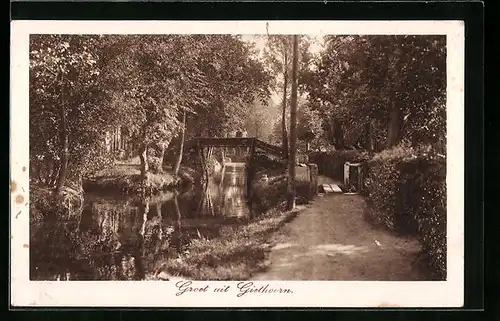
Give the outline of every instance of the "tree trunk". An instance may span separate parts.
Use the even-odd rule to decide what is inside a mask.
[[[287,69],[288,61],[287,49],[288,49],[286,45],[284,45],[284,67],[283,74],[284,78],[283,95],[282,118],[282,144],[285,158],[288,158],[289,151],[288,146],[288,136],[286,126],[286,113],[287,97],[288,75]]]
[[[159,147],[160,147],[160,156],[159,156],[161,167],[161,171],[163,171],[164,160],[165,152],[168,147],[170,144],[170,140],[164,143],[161,143]]]
[[[372,139],[371,126],[371,122],[368,122],[364,124],[364,134],[362,144],[363,148],[364,148],[369,151],[372,151],[373,149]]]
[[[144,182],[147,178],[147,173],[149,169],[147,155],[148,144],[142,144],[139,150],[139,154],[141,166],[140,167],[141,174],[141,178]]]
[[[182,224],[181,220],[182,218],[180,209],[178,201],[178,194],[175,190],[173,199],[174,203],[174,208],[176,216],[175,215],[174,232],[171,238],[171,241],[177,251],[181,251],[182,241]]]
[[[162,208],[162,204],[163,203],[159,202],[156,207],[157,211],[157,215],[159,222],[159,231],[158,236],[161,241],[163,238],[163,225]]]
[[[174,193],[174,199],[173,197],[174,204],[176,223],[176,227],[180,228],[181,226],[181,218],[182,218],[178,200],[178,193],[176,190]]]
[[[335,119],[334,122],[334,132],[335,148],[338,149],[344,149],[345,145],[344,133],[341,122],[339,120]]]
[[[297,86],[298,52],[298,36],[294,34],[293,39],[293,49],[292,72],[292,90],[291,95],[290,126],[290,148],[288,181],[287,191],[288,197],[287,203],[289,211],[295,207],[295,193],[296,195],[295,187],[296,151],[297,129]]]
[[[181,133],[181,139],[179,153],[175,166],[173,170],[173,174],[174,176],[178,176],[178,174],[182,160],[183,155],[184,143],[185,137],[186,117],[186,113],[184,110],[183,117],[183,123]]]
[[[56,187],[54,191],[54,195],[57,196],[60,194],[61,190],[64,185],[66,179],[68,167],[69,154],[68,137],[66,118],[65,112],[64,103],[62,102],[59,109],[59,131],[60,153],[60,163],[61,161],[60,169],[57,180]]]
[[[159,167],[160,172],[163,172],[163,166],[165,151],[166,147],[164,143],[161,143],[159,147],[160,147],[160,153],[159,157],[160,169]]]
[[[51,188],[55,186],[58,178],[59,177],[60,165],[60,161],[52,161],[51,167],[50,169],[50,165],[47,165],[47,185],[51,187]]]
[[[395,103],[393,103],[390,110],[387,141],[386,148],[390,148],[397,144],[400,140],[403,120],[403,113],[400,107]]]

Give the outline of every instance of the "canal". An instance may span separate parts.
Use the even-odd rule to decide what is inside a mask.
[[[82,212],[68,220],[49,221],[32,232],[30,257],[31,263],[30,279],[36,280],[147,280],[165,260],[179,259],[186,253],[188,244],[195,239],[211,239],[219,237],[222,229],[244,224],[253,217],[245,197],[246,189],[245,168],[244,163],[229,163],[222,172],[210,178],[204,186],[193,186],[185,190],[164,193],[148,198],[125,197],[121,195],[103,195],[85,194],[85,204]]]

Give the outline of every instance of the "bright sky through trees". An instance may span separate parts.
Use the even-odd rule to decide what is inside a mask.
[[[259,58],[263,58],[264,49],[266,45],[267,39],[267,35],[260,34],[258,35],[241,35],[241,39],[246,42],[253,43],[255,44],[255,47],[258,51]],[[309,51],[314,55],[319,54],[323,49],[324,40],[322,36],[316,35],[308,35],[310,38],[310,42]],[[279,104],[282,98],[280,94],[276,93],[272,93],[271,98],[275,104]]]

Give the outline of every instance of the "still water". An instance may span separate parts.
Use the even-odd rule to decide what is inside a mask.
[[[228,165],[222,173],[213,177],[203,186],[193,187],[184,191],[169,192],[145,199],[140,199],[118,195],[107,196],[86,194],[83,212],[69,219],[55,222],[46,222],[41,226],[35,227],[31,234],[31,280],[143,280],[154,274],[164,260],[174,259],[186,252],[186,248],[193,239],[200,238],[210,239],[218,237],[221,229],[244,223],[252,217],[245,196],[245,173],[244,164],[233,163]]]

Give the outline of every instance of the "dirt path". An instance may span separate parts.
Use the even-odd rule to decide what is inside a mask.
[[[293,221],[284,226],[275,240],[275,245],[272,250],[269,257],[271,264],[269,270],[253,277],[254,280],[387,280],[395,281],[409,280],[423,280],[428,279],[423,270],[417,267],[416,259],[420,250],[419,241],[413,238],[398,236],[384,229],[375,227],[364,219],[365,203],[363,197],[356,195],[329,194],[319,197],[310,205],[303,209]]]

